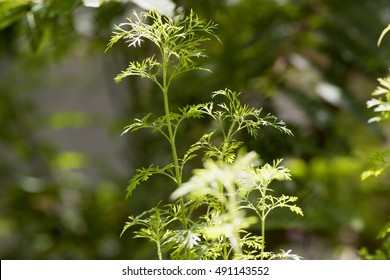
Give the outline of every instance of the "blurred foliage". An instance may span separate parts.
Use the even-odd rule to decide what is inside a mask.
[[[388,121],[390,116],[390,75],[385,78],[379,78],[378,81],[380,85],[371,93],[372,98],[367,103],[367,108],[372,108],[376,115],[376,116],[368,120],[371,122],[377,122]],[[383,174],[388,174],[390,170],[390,163],[389,159],[390,150],[388,149],[375,153],[370,159],[368,169],[361,174],[361,179],[364,180],[371,177],[377,177]],[[367,248],[363,247],[359,252],[361,257],[365,259],[390,259],[390,222],[387,222],[378,234],[378,239],[382,241],[381,246],[375,250],[374,254],[370,254]],[[381,34],[378,41],[378,45],[379,47],[384,37],[390,30],[390,25],[388,25]]]
[[[146,132],[133,137],[123,136],[120,150],[105,145],[100,148],[123,162],[125,173],[110,161],[84,149],[94,144],[72,137],[96,129],[104,130],[109,139],[117,139],[128,121],[157,109],[155,100],[162,98],[151,83],[130,79],[118,87],[112,80],[128,62],[144,56],[141,49],[129,51],[126,45],[104,54],[113,26],[131,15],[137,1],[104,1],[93,8],[94,1],[62,0],[0,0],[0,216],[0,258],[60,259],[133,259],[154,257],[145,243],[130,238],[130,234],[118,237],[129,213],[137,214],[168,197],[172,190],[159,189],[164,180],[150,180],[148,185],[135,191],[131,202],[124,200],[127,181],[138,167],[147,165],[154,156],[163,160],[170,151],[151,134]],[[361,1],[311,0],[212,0],[206,1],[176,0],[177,9],[193,10],[201,17],[219,23],[218,33],[223,44],[210,41],[204,46],[209,57],[203,61],[214,72],[185,74],[172,90],[178,92],[171,100],[172,106],[205,102],[214,90],[226,88],[242,92],[243,101],[253,107],[259,107],[285,121],[295,136],[286,138],[265,129],[257,140],[248,140],[248,150],[256,150],[265,162],[282,157],[286,158],[293,180],[285,184],[291,195],[299,197],[306,219],[293,220],[281,210],[270,216],[269,224],[274,241],[269,240],[269,246],[284,242],[305,259],[334,258],[356,258],[361,247],[373,255],[381,243],[375,237],[385,224],[390,213],[389,174],[360,181],[360,174],[368,168],[370,155],[387,147],[390,132],[384,123],[366,123],[373,115],[365,106],[376,86],[376,79],[387,75],[390,55],[388,37],[383,38],[380,49],[376,45],[381,32],[390,22],[388,0]],[[42,92],[52,92],[52,98],[71,96],[62,88],[68,88],[70,82],[76,82],[80,97],[87,96],[88,103],[95,104],[93,85],[88,79],[94,79],[106,85],[107,100],[114,113],[110,116],[79,110],[79,101],[74,101],[74,108],[53,112],[40,97]],[[76,79],[69,79],[60,69],[88,64],[99,65]],[[182,130],[188,140],[183,147],[197,139],[198,131],[207,128],[210,124],[200,121],[195,125]],[[52,135],[53,131],[61,134],[69,145],[64,149]],[[379,258],[389,258],[386,254],[375,254]]]

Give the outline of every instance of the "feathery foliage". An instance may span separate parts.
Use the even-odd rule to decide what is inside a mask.
[[[238,93],[228,89],[215,91],[211,97],[222,101],[185,106],[176,112],[170,110],[169,98],[171,82],[179,75],[194,70],[210,70],[198,66],[195,59],[206,56],[200,46],[202,42],[209,40],[205,35],[216,37],[214,33],[216,25],[198,18],[192,10],[188,16],[181,15],[174,19],[159,15],[155,10],[147,13],[135,14],[127,22],[117,26],[107,48],[110,48],[120,40],[124,40],[130,47],[138,47],[147,39],[157,47],[158,57],[154,54],[139,62],[130,62],[129,67],[115,78],[116,83],[129,76],[136,76],[149,79],[161,89],[164,99],[164,115],[152,119],[152,112],[124,128],[122,135],[142,129],[149,129],[160,134],[171,146],[172,162],[162,168],[153,164],[146,168],[139,168],[128,184],[128,197],[136,187],[154,175],[164,175],[172,179],[177,188],[171,196],[173,203],[162,206],[158,205],[136,217],[130,216],[122,232],[132,227],[141,227],[134,231],[136,238],[146,238],[156,245],[158,258],[162,259],[164,254],[168,254],[171,259],[223,259],[238,258],[242,259],[289,258],[288,254],[276,254],[265,251],[265,220],[270,211],[279,207],[287,207],[293,212],[303,215],[302,210],[294,204],[297,198],[283,195],[275,198],[267,192],[273,180],[290,180],[289,170],[279,166],[280,161],[260,167],[260,159],[255,152],[240,154],[239,150],[244,143],[238,140],[239,132],[244,131],[255,138],[263,126],[270,126],[288,135],[292,134],[284,122],[269,114],[262,116],[262,109],[253,108],[241,103]],[[182,156],[178,154],[176,145],[178,129],[185,120],[207,117],[216,123],[216,129],[202,135],[196,143],[192,144]],[[204,167],[195,171],[189,181],[183,183],[183,171],[187,162],[199,154],[203,153],[202,159]],[[253,235],[247,231],[259,218],[261,222],[262,232],[261,236]],[[248,209],[257,215],[247,216]],[[253,193],[257,191],[256,200],[252,201]]]

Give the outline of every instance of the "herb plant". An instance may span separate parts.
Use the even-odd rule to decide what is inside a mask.
[[[107,48],[109,48],[122,39],[131,47],[139,47],[146,39],[156,46],[157,53],[139,61],[130,62],[129,66],[115,78],[116,83],[129,76],[136,76],[149,79],[158,86],[163,96],[164,115],[154,118],[151,113],[125,127],[123,134],[143,129],[150,129],[160,134],[170,145],[172,158],[172,162],[163,167],[153,164],[146,168],[137,169],[135,174],[129,182],[127,192],[130,197],[135,188],[155,175],[163,175],[170,178],[177,189],[171,195],[172,203],[164,205],[159,204],[137,216],[130,216],[121,234],[130,228],[136,226],[134,233],[136,238],[147,238],[155,244],[158,258],[183,259],[254,259],[299,258],[288,251],[279,253],[267,252],[265,237],[266,219],[270,212],[276,208],[285,207],[297,214],[303,215],[302,210],[294,204],[297,198],[290,196],[272,196],[273,181],[291,180],[288,168],[280,166],[281,160],[275,160],[273,164],[261,164],[260,156],[253,152],[244,152],[243,143],[237,139],[239,132],[246,131],[255,138],[263,126],[270,126],[286,134],[292,134],[284,122],[269,114],[263,115],[261,109],[252,108],[242,103],[239,98],[240,94],[229,89],[220,90],[213,93],[211,102],[202,104],[190,105],[171,111],[169,100],[171,94],[170,87],[174,80],[184,73],[197,70],[210,71],[197,65],[196,59],[206,56],[200,45],[212,37],[219,39],[215,34],[216,24],[201,19],[192,11],[187,15],[183,14],[174,19],[161,15],[154,11],[133,14],[126,22],[117,26]],[[190,119],[209,117],[215,124],[216,129],[201,135],[198,141],[189,146],[186,152],[180,155],[177,148],[177,133],[182,124]],[[187,180],[183,176],[187,163],[196,156],[202,156],[203,168],[193,170],[193,176]],[[261,226],[261,235],[253,235],[249,227],[259,222]]]

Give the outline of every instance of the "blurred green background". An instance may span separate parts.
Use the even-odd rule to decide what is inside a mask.
[[[387,175],[360,181],[360,175],[366,168],[371,155],[389,145],[389,124],[367,124],[372,114],[365,106],[377,84],[376,78],[387,75],[390,64],[390,38],[385,38],[380,48],[376,46],[380,33],[390,22],[390,2],[386,0],[276,0],[189,0],[165,1],[23,0],[0,0],[0,259],[156,259],[153,246],[146,241],[132,238],[131,231],[119,237],[128,215],[141,213],[169,195],[174,189],[158,176],[140,187],[126,200],[126,186],[135,169],[159,162],[170,155],[169,147],[148,131],[120,137],[123,127],[150,111],[161,112],[162,97],[157,88],[144,80],[130,78],[118,85],[112,79],[131,62],[154,50],[147,48],[129,48],[123,43],[104,53],[114,25],[124,21],[134,9],[149,8],[155,3],[160,11],[169,14],[174,10],[195,11],[200,17],[216,22],[219,26],[217,33],[222,41],[212,40],[204,46],[209,57],[201,62],[213,73],[191,73],[176,81],[172,88],[171,107],[209,101],[212,91],[227,88],[242,92],[242,99],[251,106],[260,107],[282,119],[294,133],[294,138],[265,128],[257,140],[243,138],[248,149],[257,151],[265,162],[284,157],[284,164],[291,169],[293,179],[282,192],[297,196],[305,214],[303,218],[281,211],[270,216],[267,234],[270,250],[289,249],[306,259],[356,259],[362,246],[372,253],[382,245],[377,235],[390,216],[390,184]],[[204,124],[183,130],[182,148],[187,147],[203,133]]]

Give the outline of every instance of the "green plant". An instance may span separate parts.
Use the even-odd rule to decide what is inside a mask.
[[[379,85],[371,94],[372,98],[367,103],[367,108],[372,108],[376,115],[376,116],[368,120],[368,123],[388,121],[390,118],[390,76],[378,79]],[[381,175],[385,172],[388,173],[390,170],[390,162],[389,158],[390,152],[390,148],[376,153],[370,158],[368,169],[361,174],[361,179],[364,180],[370,177],[377,177]],[[383,227],[377,237],[383,241],[381,246],[374,254],[370,254],[366,248],[362,248],[359,253],[362,258],[367,259],[389,259],[390,255],[390,221],[383,226]],[[384,37],[390,30],[390,24],[382,32],[378,41],[378,45],[379,47]]]
[[[371,94],[371,99],[367,103],[367,108],[371,108],[376,115],[368,120],[369,123],[378,122],[388,121],[390,118],[390,76],[386,76],[388,77],[378,79],[379,84],[375,90]],[[380,175],[385,171],[388,171],[390,167],[390,162],[388,158],[390,150],[387,149],[377,153],[371,157],[368,170],[364,171],[361,176],[361,179],[364,180],[372,176],[376,177]],[[378,41],[378,45],[379,47],[384,37],[390,30],[390,25],[383,30]]]
[[[187,16],[181,15],[174,19],[160,15],[155,11],[136,13],[128,21],[115,27],[115,31],[108,45],[108,49],[123,38],[130,47],[138,47],[146,40],[152,42],[158,51],[158,55],[152,55],[139,62],[130,62],[129,67],[115,78],[116,83],[129,76],[137,76],[151,80],[161,90],[163,97],[164,115],[153,119],[151,113],[127,126],[122,134],[147,128],[159,133],[169,142],[173,161],[163,167],[153,164],[146,168],[139,168],[128,184],[128,197],[132,194],[133,190],[152,176],[158,174],[168,176],[177,186],[171,197],[173,203],[155,207],[135,217],[131,215],[122,232],[131,227],[136,227],[135,237],[148,239],[155,244],[158,258],[162,260],[166,254],[172,259],[218,259],[241,258],[250,259],[299,258],[287,252],[277,254],[265,251],[265,220],[270,211],[279,207],[286,207],[298,214],[303,215],[301,209],[294,204],[296,197],[284,196],[277,197],[271,195],[271,182],[275,180],[290,180],[289,170],[279,165],[281,161],[275,161],[273,165],[266,164],[261,167],[259,157],[255,152],[238,152],[244,143],[236,139],[240,131],[246,130],[251,136],[256,137],[263,126],[271,126],[287,134],[292,134],[283,122],[269,114],[262,116],[262,110],[253,108],[241,103],[238,93],[228,89],[216,91],[212,96],[213,100],[220,99],[217,103],[211,102],[203,104],[187,105],[175,112],[171,112],[169,100],[171,83],[180,75],[193,70],[210,71],[197,65],[195,59],[206,56],[200,45],[214,35],[216,24],[202,20],[192,11]],[[183,155],[179,155],[176,144],[178,131],[184,121],[193,118],[204,118],[209,116],[217,128],[201,136],[197,142],[191,145]],[[195,170],[193,176],[184,184],[183,171],[189,161],[202,153],[203,168]],[[257,236],[247,232],[248,227],[256,222],[258,217],[261,222],[261,235]],[[247,210],[252,210],[256,215],[247,217]]]
[[[285,254],[276,254],[265,251],[265,231],[266,219],[270,212],[279,207],[285,207],[299,215],[303,215],[302,210],[294,204],[296,197],[283,195],[278,197],[272,195],[271,182],[275,180],[283,181],[290,180],[289,170],[279,165],[281,161],[275,161],[272,165],[268,164],[261,165],[257,153],[251,152],[238,155],[233,163],[210,160],[205,161],[203,169],[195,170],[194,175],[189,181],[185,183],[172,194],[173,199],[185,196],[191,201],[195,201],[199,204],[207,206],[206,214],[199,218],[203,223],[197,224],[197,228],[205,239],[214,241],[215,245],[211,248],[203,249],[214,258],[221,257],[226,260],[234,252],[234,258],[247,259],[265,259],[292,257],[296,258],[298,256]],[[253,235],[245,230],[252,224],[257,223],[260,219],[261,229],[261,234],[257,236]],[[246,216],[246,209],[252,210],[256,216]],[[227,244],[225,237],[229,240]]]

